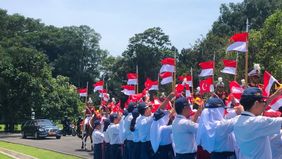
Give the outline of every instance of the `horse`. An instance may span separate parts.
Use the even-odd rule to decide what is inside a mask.
[[[92,134],[94,130],[93,125],[93,124],[95,120],[99,120],[99,117],[95,114],[93,114],[89,121],[88,121],[85,126],[83,123],[81,131],[82,130],[83,130],[82,137],[82,144],[81,149],[85,149],[86,151],[86,148],[87,138],[90,137],[91,145],[91,152],[93,149],[93,143]],[[84,123],[85,118],[83,121]]]

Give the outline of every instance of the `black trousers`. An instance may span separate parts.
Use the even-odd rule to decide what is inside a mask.
[[[196,159],[196,153],[190,153],[180,154],[176,153],[176,159]]]
[[[168,144],[170,145],[160,145],[154,157],[154,159],[175,159],[174,152],[172,145],[173,144]]]
[[[102,159],[102,143],[98,144],[94,144],[94,157],[93,155],[94,159]]]
[[[229,159],[230,157],[235,158],[233,157],[237,158],[234,156],[236,156],[234,152],[212,152],[211,155],[211,159]]]
[[[146,141],[148,142],[141,142],[140,147],[140,159],[153,159],[154,157],[154,152],[151,146],[151,145],[150,141]]]
[[[140,156],[140,148],[141,142],[133,142],[133,147],[132,148],[133,152],[132,150],[133,155],[133,159],[141,159]]]
[[[133,141],[129,140],[125,140],[124,145],[125,145],[124,154],[125,154],[124,159],[136,159],[134,158],[133,149],[134,145]]]
[[[104,153],[104,159],[110,159],[110,144],[108,143],[104,143],[104,150],[103,155]]]
[[[122,155],[121,144],[112,144],[114,145],[110,145],[110,159],[122,159]]]

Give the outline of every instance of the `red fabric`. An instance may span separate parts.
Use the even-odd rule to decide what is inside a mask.
[[[171,77],[172,75],[172,73],[170,72],[163,72],[165,73],[161,73],[160,76],[163,80],[163,78]]]
[[[214,61],[206,61],[208,62],[203,62],[199,63],[199,66],[203,69],[209,69],[214,68]]]
[[[235,67],[236,69],[237,64],[236,60],[229,60],[223,59],[224,66],[227,67]]]
[[[263,113],[263,116],[270,117],[280,117],[281,116],[281,112],[277,111],[271,112],[273,111],[267,111]]]
[[[201,80],[199,86],[200,84],[200,93],[202,94],[210,92],[210,88],[212,84],[213,86],[213,78],[211,77],[208,78],[204,80]]]
[[[135,73],[128,73],[127,76],[128,79],[137,79],[137,74]]]
[[[163,58],[165,59],[161,60],[162,65],[167,65],[165,64],[170,65],[176,66],[175,65],[175,59],[173,58]]]
[[[100,81],[96,82],[94,85],[93,83],[93,87],[99,86],[103,86],[104,85],[104,81]]]
[[[235,98],[239,100],[240,100],[242,94],[244,90],[240,85],[240,83],[239,85],[236,81],[232,81],[229,83],[230,91]]]
[[[230,38],[230,42],[247,42],[248,38],[248,33],[246,32],[242,32],[244,33],[239,33],[235,34]]]

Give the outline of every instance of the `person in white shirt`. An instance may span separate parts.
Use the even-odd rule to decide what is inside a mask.
[[[171,139],[172,132],[172,128],[170,120],[172,116],[169,111],[158,109],[154,114],[154,118],[153,122],[151,126],[150,135],[150,139],[152,147],[155,153],[154,159],[173,159],[175,158],[172,144],[172,137]]]
[[[95,120],[94,123],[94,127],[93,125],[94,130],[92,134],[94,150],[94,159],[102,159],[102,146],[104,139],[104,134],[100,131],[101,129],[101,125],[100,120]]]
[[[282,150],[281,152],[282,148],[282,131],[281,129],[279,134],[275,134],[271,136],[270,137],[270,142],[272,153],[272,155],[273,159],[282,159]]]
[[[113,113],[110,115],[110,119],[111,123],[106,131],[109,136],[110,146],[110,159],[122,159],[122,152],[121,147],[122,142],[120,138],[119,132],[119,127],[120,117],[118,113]]]
[[[195,121],[197,121],[197,119],[202,110],[202,106],[200,106],[194,117],[193,122],[192,121],[188,119],[192,111],[188,102],[186,98],[184,97],[179,97],[175,102],[175,110],[177,114],[172,124],[172,135],[175,146],[176,159],[195,159],[196,157],[197,146],[195,140],[195,136],[197,132],[198,126],[198,124],[194,122]]]
[[[205,107],[202,112],[200,118],[199,122],[199,126],[196,139],[198,145],[201,145],[203,149],[208,151],[211,155],[211,159],[226,159],[235,158],[235,139],[233,133],[233,127],[235,123],[236,119],[237,118],[233,118],[228,120],[224,119],[225,105],[222,100],[222,99],[214,97],[210,98],[209,98],[205,104]]]
[[[140,151],[139,153],[140,147],[140,142],[139,138],[138,131],[135,130],[135,127],[136,123],[138,120],[140,116],[139,112],[137,108],[134,108],[133,112],[132,110],[132,117],[133,117],[130,124],[130,131],[131,131],[133,136],[132,141],[133,139],[133,145],[132,149],[133,159],[139,159],[140,157]]]
[[[110,120],[107,118],[106,117],[103,121],[103,126],[104,124],[103,128],[104,140],[104,146],[103,153],[104,159],[110,159],[110,152],[109,154],[110,150],[110,145],[109,136],[107,132],[108,127],[110,124]]]
[[[282,89],[280,89],[271,96],[267,98],[262,96],[262,92],[259,88],[255,87],[250,87],[245,89],[242,95],[240,100],[240,104],[243,105],[245,111],[241,113],[239,117],[234,126],[234,132],[237,143],[239,147],[239,159],[273,159],[272,155],[269,137],[274,134],[279,134],[281,129],[282,121],[282,117],[276,118],[272,118],[261,116],[267,105],[275,98],[282,94]]]
[[[132,112],[136,106],[136,103],[131,102],[131,104],[130,102],[127,108],[128,114],[125,118],[124,121],[124,125],[125,141],[124,140],[125,148],[125,158],[128,159],[134,159],[133,148],[133,133],[130,129],[131,122],[133,118],[132,113]]]

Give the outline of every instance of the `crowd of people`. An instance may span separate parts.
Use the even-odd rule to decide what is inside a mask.
[[[282,159],[282,141],[281,132],[282,123],[281,112],[274,112],[277,117],[267,117],[265,113],[266,108],[272,100],[282,95],[282,88],[277,89],[275,93],[268,97],[263,96],[262,91],[255,82],[245,87],[239,103],[233,105],[227,108],[226,103],[226,93],[222,88],[219,83],[214,93],[209,95],[205,100],[195,93],[192,101],[183,96],[173,92],[163,99],[157,109],[154,108],[151,102],[145,99],[137,102],[131,102],[121,111],[110,111],[110,113],[105,113],[102,107],[92,118],[88,118],[86,123],[90,122],[94,130],[92,134],[94,150],[94,159],[195,159],[278,159]]]

